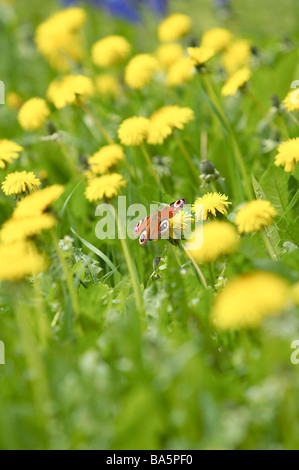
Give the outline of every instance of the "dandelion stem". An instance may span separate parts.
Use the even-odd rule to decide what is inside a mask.
[[[299,122],[295,116],[290,112],[288,114],[292,121],[298,126],[299,126]]]
[[[112,138],[109,135],[100,121],[88,107],[85,103],[81,102],[80,105],[83,110],[86,114],[90,116],[96,126],[99,130],[102,135],[109,145],[110,144],[114,144],[114,142]]]
[[[272,260],[277,260],[277,257],[272,245],[272,244],[269,238],[265,229],[266,228],[263,228],[261,233],[265,243],[266,247],[268,250],[270,256]]]
[[[56,139],[57,144],[59,145],[62,152],[66,159],[69,163],[71,167],[71,169],[75,172],[77,172],[77,169],[76,164],[70,155],[70,154],[63,140],[63,136],[59,132],[58,135]]]
[[[214,267],[212,262],[210,262],[209,261],[208,266],[210,277],[211,284],[213,288],[214,289],[215,289],[215,285],[216,281],[215,283]]]
[[[199,171],[195,164],[194,164],[188,151],[185,145],[178,135],[177,135],[175,131],[173,134],[179,147],[187,162],[191,170],[192,174],[194,174],[194,175],[198,181],[200,181],[199,176]]]
[[[201,133],[201,139],[200,143],[201,153],[201,160],[206,160],[208,156],[208,135],[206,130],[203,130]]]
[[[193,265],[196,271],[200,278],[202,283],[206,290],[208,288],[207,283],[203,274],[196,262],[190,253],[191,252],[187,250],[184,245],[182,245],[186,255],[189,258]]]
[[[159,183],[159,177],[155,169],[150,156],[144,144],[141,144],[141,149],[144,156],[148,165],[148,166],[153,174],[158,185]]]
[[[214,181],[212,179],[209,183],[211,187],[213,192],[218,192]]]
[[[289,139],[289,134],[287,126],[285,121],[285,117],[282,115],[280,115],[280,121],[282,128],[283,133],[285,138],[288,139]]]
[[[233,149],[236,161],[240,170],[244,185],[245,194],[250,201],[254,196],[252,187],[243,158],[242,154],[237,141],[234,131],[226,117],[223,111],[217,96],[207,76],[206,75],[202,75],[203,80],[208,94],[218,113],[222,121],[226,127],[230,136]]]
[[[265,117],[266,117],[267,113],[267,110],[265,109],[260,101],[252,91],[252,90],[248,88],[250,87],[246,88],[246,92],[249,97],[250,97],[254,104],[259,110],[262,116]]]
[[[273,123],[271,119],[267,116],[267,110],[265,109],[260,101],[252,91],[251,89],[247,88],[246,91],[247,94],[251,99],[254,104],[259,110],[262,117],[266,120],[270,127],[274,130],[279,130],[279,129],[276,124]]]

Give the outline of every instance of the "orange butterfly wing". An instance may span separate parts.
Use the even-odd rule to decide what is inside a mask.
[[[186,199],[181,199],[172,203],[160,211],[156,211],[151,215],[147,217],[142,221],[137,224],[134,229],[134,234],[136,238],[140,233],[139,240],[139,244],[144,247],[149,240],[159,240],[161,237],[161,226],[164,222],[167,230],[168,226],[167,223],[175,214],[186,203]]]

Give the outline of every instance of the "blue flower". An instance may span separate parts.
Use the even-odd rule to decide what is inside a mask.
[[[167,10],[167,0],[85,0],[96,5],[105,10],[114,16],[119,17],[131,22],[137,22],[141,21],[140,7],[148,7],[158,14],[165,15]],[[76,0],[63,0],[65,4],[70,5],[76,3]]]

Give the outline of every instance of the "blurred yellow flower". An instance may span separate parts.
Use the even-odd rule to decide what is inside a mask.
[[[286,109],[288,112],[297,111],[299,110],[299,90],[298,88],[294,90],[293,90],[287,94],[286,98],[283,100],[283,104],[284,104]]]
[[[0,231],[0,239],[1,243],[10,243],[26,239],[34,236],[40,233],[44,230],[49,230],[55,225],[56,221],[51,215],[47,214],[39,214],[32,216],[20,218],[14,218],[14,213],[12,217],[4,223]]]
[[[19,111],[18,116],[18,120],[22,128],[26,130],[32,131],[37,130],[43,127],[48,118],[50,114],[50,111],[45,100],[40,98],[31,98],[22,105]]]
[[[243,87],[248,80],[249,80],[251,76],[251,72],[249,68],[247,67],[243,67],[245,68],[240,69],[228,78],[221,91],[222,96],[231,96],[235,94],[239,88]]]
[[[166,82],[167,86],[178,86],[183,84],[191,80],[194,76],[193,72],[194,68],[193,61],[190,57],[182,57],[172,64],[168,71]]]
[[[239,233],[249,233],[259,231],[266,227],[270,225],[274,222],[274,218],[277,214],[276,210],[269,201],[265,200],[253,200],[249,202],[238,211],[236,217],[235,222],[238,228]]]
[[[35,247],[27,242],[21,241],[15,243],[3,244],[0,245],[0,257],[1,261],[0,266],[0,281],[18,281],[28,275],[36,274],[46,269],[46,261],[44,257],[36,251]]]
[[[191,30],[191,21],[190,17],[184,14],[176,13],[169,16],[164,20],[161,23],[158,28],[158,37],[160,41],[164,42],[168,42],[176,40],[185,35]]]
[[[93,174],[103,174],[107,172],[110,168],[114,166],[120,161],[124,160],[125,156],[123,149],[120,145],[114,144],[110,144],[112,145],[107,145],[102,147],[99,151],[94,154],[88,159],[88,163],[90,167]]]
[[[224,28],[212,28],[203,34],[201,42],[201,46],[206,48],[213,49],[215,53],[222,51],[227,48],[233,39],[233,36],[231,32]]]
[[[163,68],[167,69],[180,58],[184,55],[184,50],[181,44],[177,43],[167,43],[160,46],[159,46],[156,52],[156,56],[157,56],[159,62]]]
[[[91,202],[104,199],[110,199],[118,195],[122,187],[126,186],[126,181],[124,181],[122,175],[115,173],[104,175],[99,177],[90,179],[87,187],[85,193],[86,198]]]
[[[274,314],[280,313],[284,308],[290,296],[290,288],[286,281],[282,278],[272,273],[268,272],[259,271],[241,275],[229,281],[221,292],[217,296],[211,314],[212,320],[217,328],[224,329],[254,328],[259,326],[264,317]]]
[[[17,172],[11,173],[6,176],[5,180],[2,184],[2,189],[4,193],[8,196],[14,194],[19,194],[24,193],[27,191],[32,192],[38,189],[38,187],[41,183],[40,181],[33,172],[21,171],[23,172]]]
[[[146,86],[150,84],[156,71],[159,69],[159,63],[157,59],[153,55],[147,54],[139,54],[132,58],[128,64],[125,70],[125,83],[133,89],[142,89]]]
[[[25,198],[18,202],[13,214],[14,218],[18,218],[29,217],[41,214],[47,210],[50,206],[60,198],[64,191],[64,187],[61,185],[52,185],[40,190],[39,190],[34,193],[27,196]]]
[[[118,80],[112,75],[107,74],[103,74],[96,77],[95,82],[96,88],[99,93],[103,98],[110,97],[114,98],[119,94],[120,88]]]
[[[189,47],[188,46],[187,51],[191,58],[194,66],[202,65],[215,55],[215,53],[213,49],[201,46],[202,47]]]
[[[235,229],[230,223],[221,221],[212,221],[214,222],[204,223],[202,227],[197,228],[196,230],[202,230],[202,238],[197,233],[194,241],[191,241],[186,244],[186,250],[190,252],[193,258],[200,263],[206,263],[211,262],[219,258],[220,256],[232,253],[236,250],[239,244],[239,237]],[[202,239],[202,245],[200,244]]]
[[[232,203],[228,201],[228,196],[224,195],[220,193],[215,192],[213,193],[207,193],[200,197],[196,199],[194,205],[193,203],[192,209],[195,214],[196,220],[206,220],[210,214],[215,217],[220,213],[227,216],[228,206]]]
[[[6,102],[9,107],[15,110],[18,110],[22,104],[23,102],[22,98],[21,97],[18,93],[12,91],[8,93],[6,97]]]
[[[68,8],[53,15],[44,22],[39,25],[36,31],[35,40],[39,52],[44,56],[51,66],[61,71],[65,72],[69,70],[72,60],[78,62],[82,59],[83,53],[79,31],[86,22],[86,14],[84,10],[80,8]]]
[[[288,140],[279,145],[277,149],[278,153],[275,158],[274,164],[277,166],[283,165],[285,172],[292,172],[295,168],[299,160],[299,136]]]
[[[149,123],[149,129],[148,133],[147,142],[152,145],[162,144],[167,137],[172,134],[174,128],[183,129],[185,124],[189,122],[194,119],[194,113],[192,109],[185,107],[181,107],[174,105],[170,106],[165,106],[156,111],[150,118]]]
[[[47,91],[47,96],[50,101],[54,104],[57,109],[61,109],[67,105],[79,104],[83,100],[93,95],[94,91],[94,87],[91,79],[85,76],[81,75],[69,75],[64,77],[61,81],[55,80],[51,82]]]
[[[19,153],[23,151],[24,150],[21,146],[10,140],[6,139],[0,139],[0,169],[4,169],[5,168],[7,163],[11,163],[14,159],[18,159],[19,157]]]
[[[295,283],[292,287],[292,289],[293,297],[295,302],[299,307],[299,282]]]
[[[234,74],[238,69],[245,67],[249,67],[250,63],[251,49],[251,43],[247,40],[241,39],[233,42],[227,49],[223,54],[221,60],[224,68],[226,72],[230,75]]]
[[[99,40],[93,45],[92,50],[92,59],[95,64],[99,67],[109,67],[123,61],[127,59],[131,51],[131,46],[129,42],[123,36],[115,35],[111,35]]]
[[[133,117],[127,119],[123,121],[118,130],[118,136],[122,144],[128,146],[139,146],[147,139],[149,130],[150,124],[148,119],[143,117]]]

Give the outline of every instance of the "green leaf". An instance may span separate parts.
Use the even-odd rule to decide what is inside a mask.
[[[281,239],[278,231],[275,225],[276,224],[273,224],[265,228],[265,230],[274,250],[275,253],[277,257],[281,257],[280,256],[283,252],[282,248],[281,247]],[[254,189],[257,199],[267,199],[265,193],[260,185],[252,175],[252,181]]]
[[[60,212],[60,218],[62,218],[64,214],[64,213],[69,201],[73,194],[81,183],[82,183],[83,179],[81,180],[80,180],[71,192],[64,203],[64,204]]]
[[[262,176],[259,183],[265,195],[267,200],[269,200],[276,209],[279,215],[284,215],[289,203],[290,196],[288,183],[290,179],[290,175],[283,170],[282,168],[274,166],[269,167]]]
[[[269,259],[263,258],[261,259],[254,259],[253,261],[253,265],[256,269],[268,271],[284,277],[289,280],[289,281],[294,282],[299,279],[298,278],[298,274],[297,272],[292,270],[287,266],[280,261],[274,261]]]
[[[290,241],[294,243],[298,246],[299,246],[299,224],[297,219],[297,221],[289,218],[282,218],[278,221],[277,222],[277,226],[279,230],[279,234],[280,238],[284,241]]]
[[[299,189],[298,189],[295,194],[291,201],[290,202],[287,208],[286,207],[285,215],[293,209],[294,209],[294,205],[295,207],[299,200]],[[297,210],[297,213],[299,213],[299,210]]]
[[[297,162],[297,164],[294,171],[293,171],[292,175],[298,182],[299,180],[299,165]]]
[[[265,194],[262,189],[260,185],[257,181],[253,175],[252,176],[252,182],[253,186],[256,196],[257,199],[267,199]]]

